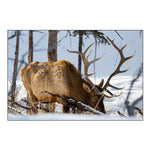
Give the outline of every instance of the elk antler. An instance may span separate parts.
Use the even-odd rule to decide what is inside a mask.
[[[92,51],[90,51],[90,53],[86,56],[85,56],[90,47],[95,43],[91,43],[93,44],[89,45],[87,49],[83,52],[74,51],[66,50],[71,53],[75,53],[80,55],[83,61],[84,65],[84,77],[85,79],[94,89],[95,90],[98,92],[98,89],[96,89],[94,84],[92,82],[88,77],[96,73],[96,70],[94,73],[88,74],[88,69],[91,64],[101,59],[104,55],[104,54],[100,57],[91,61],[88,61],[88,59]]]
[[[119,54],[121,58],[121,59],[116,69],[109,77],[103,88],[103,93],[105,91],[109,93],[111,96],[109,97],[117,97],[121,95],[122,94],[118,95],[115,95],[113,94],[108,90],[107,89],[109,86],[115,89],[116,89],[120,90],[124,88],[123,86],[123,88],[119,88],[115,86],[114,86],[109,83],[112,77],[120,73],[123,73],[129,70],[129,68],[125,70],[123,70],[121,71],[120,69],[123,64],[124,63],[128,60],[132,58],[135,54],[135,51],[133,55],[128,57],[124,57],[123,53],[123,49],[128,45],[124,45],[122,48],[118,48],[114,42],[114,40],[111,40],[107,35],[107,38],[109,41],[119,53]]]

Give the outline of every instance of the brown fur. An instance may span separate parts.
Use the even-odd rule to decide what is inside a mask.
[[[61,95],[62,96],[70,97],[78,101],[80,101],[94,108],[98,99],[98,95],[95,94],[94,91],[84,86],[82,85],[84,84],[80,74],[78,70],[75,68],[73,64],[66,60],[60,60],[56,62],[33,62],[28,65],[24,67],[20,70],[20,75],[22,79],[24,85],[30,98],[31,103],[34,108],[36,109],[36,101],[43,101],[48,100],[52,102],[57,102],[63,104],[64,108],[65,113],[69,110],[69,105],[60,98],[57,98],[52,96],[45,93],[36,93],[36,91],[48,91],[52,93]]]

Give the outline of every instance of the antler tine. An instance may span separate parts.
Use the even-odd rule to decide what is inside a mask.
[[[114,86],[109,83],[109,86],[115,89],[121,90],[125,88],[126,87],[121,87],[121,88]]]
[[[76,51],[71,51],[67,49],[67,50],[69,53],[73,53],[80,54],[80,52]]]
[[[87,49],[83,52],[84,54],[84,56],[89,49],[94,43],[93,43],[89,45]]]
[[[128,44],[124,45],[121,49],[122,52],[123,50],[127,45]]]
[[[122,95],[122,93],[118,94],[117,96],[117,94],[113,94],[113,97],[118,97]]]
[[[118,48],[114,42],[114,40],[111,40],[107,35],[107,38],[109,41],[117,51],[118,51],[121,58],[121,59],[116,69],[109,77],[103,88],[103,91],[107,91],[107,87],[109,86],[116,89],[120,90],[124,88],[119,88],[114,86],[109,83],[112,77],[120,73],[121,73],[125,72],[129,70],[129,68],[125,70],[120,70],[121,67],[123,63],[124,63],[128,60],[132,58],[135,54],[135,51],[133,55],[128,57],[124,57],[123,53],[123,49],[127,46],[127,44],[122,47],[123,48]],[[113,94],[111,94],[108,92],[111,96]],[[116,97],[114,94],[113,97]]]
[[[110,42],[114,47],[116,50],[117,48],[117,50],[121,56],[121,57],[125,58],[123,54],[123,50],[127,45],[127,44],[122,47],[123,48],[118,48],[114,42],[114,40],[111,40],[107,35],[107,37]]]
[[[121,93],[118,95],[114,94],[110,96],[105,94],[103,95],[108,98],[118,97],[123,93]]]
[[[93,72],[94,73],[88,74],[86,75],[90,76],[94,75],[97,71],[97,70]]]
[[[116,49],[120,51],[120,49],[114,44],[114,40],[112,40],[107,36],[106,35],[107,38],[110,42]]]
[[[119,94],[117,95],[117,94],[114,94],[107,89],[105,91],[103,91],[103,94],[104,92],[107,92],[109,95],[104,94],[104,96],[106,96],[107,98],[112,98],[112,97],[119,97],[122,93]],[[109,95],[110,95],[110,96]]]
[[[106,90],[105,92],[109,93],[111,96],[116,95],[113,97],[118,97],[116,96],[118,95],[114,94],[107,89]],[[119,95],[120,97],[120,94]]]
[[[102,56],[89,62],[89,66],[90,65],[95,62],[101,59],[102,59],[102,58],[105,54],[102,55]]]
[[[125,61],[129,60],[130,59],[135,56],[136,52],[136,51],[133,53],[134,54],[128,57],[125,57]]]
[[[88,55],[87,55],[86,59],[88,60],[88,59],[92,52],[92,49]]]

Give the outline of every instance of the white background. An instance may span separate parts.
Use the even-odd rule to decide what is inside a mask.
[[[33,149],[37,150],[46,149],[72,149],[70,150],[79,149],[103,149],[108,150],[113,149],[117,150],[132,149],[140,150],[144,148],[149,149],[150,122],[149,111],[150,102],[148,92],[149,94],[149,85],[148,87],[149,79],[149,53],[150,49],[149,45],[150,33],[149,26],[150,28],[149,19],[149,5],[148,1],[132,0],[121,1],[119,0],[108,0],[102,1],[98,0],[86,1],[77,0],[73,1],[69,0],[59,1],[58,0],[52,1],[48,0],[38,1],[25,0],[27,1],[13,0],[14,1],[6,0],[0,3],[0,25],[1,63],[0,91],[1,95],[0,100],[0,149],[11,149],[20,150]],[[144,29],[144,121],[43,121],[7,121],[7,29],[83,29]]]

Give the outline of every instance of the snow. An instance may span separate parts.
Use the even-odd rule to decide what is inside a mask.
[[[46,114],[30,115],[15,115],[9,114],[8,116],[8,120],[33,120],[31,121],[36,120],[42,121],[46,120],[44,121],[53,120],[61,120],[59,121],[66,120],[71,120],[82,121],[80,120],[88,121],[93,120],[91,121],[102,120],[110,120],[108,121],[113,120],[142,120],[142,117],[122,117],[118,116],[104,115],[84,114],[80,115],[82,114],[69,114],[65,113],[67,114],[61,113],[48,113],[50,114]]]
[[[104,103],[105,107],[107,113],[105,114],[100,115],[88,114],[75,114],[69,113],[71,114],[66,114],[62,113],[62,105],[57,103],[54,105],[56,106],[55,111],[54,113],[48,113],[42,114],[44,113],[39,113],[36,115],[28,115],[24,112],[23,111],[23,115],[20,115],[8,114],[8,120],[143,120],[143,118],[138,112],[136,117],[128,117],[128,115],[125,107],[124,102],[126,98],[132,77],[128,76],[119,76],[121,77],[114,78],[111,83],[116,86],[121,87],[125,86],[126,87],[122,90],[121,91],[122,95],[120,97],[109,99],[105,99]],[[130,103],[131,103],[141,96],[143,94],[143,90],[142,83],[143,82],[142,78],[143,77],[139,78],[135,85],[134,85],[129,99]],[[17,98],[18,100],[23,98],[27,96],[26,91],[23,85],[21,80],[17,80],[18,94]],[[143,102],[139,102],[137,106],[141,109],[143,110]],[[119,94],[119,92],[111,89],[112,92],[118,94]],[[123,114],[126,116],[120,116],[118,113],[118,111]],[[99,83],[101,79],[98,78],[96,83],[98,84]],[[8,90],[10,86],[10,82],[8,82]],[[91,78],[92,81],[95,81],[93,80],[95,79]],[[104,81],[106,81],[106,78],[104,78]]]

